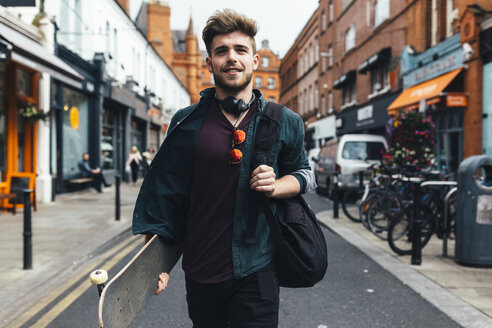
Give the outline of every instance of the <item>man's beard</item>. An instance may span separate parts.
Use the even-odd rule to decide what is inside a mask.
[[[244,77],[244,81],[241,83],[237,85],[230,82],[223,78],[220,74],[216,74],[214,70],[213,74],[215,85],[226,92],[231,93],[237,93],[244,90],[250,83],[252,79],[253,73],[253,72],[246,73]]]

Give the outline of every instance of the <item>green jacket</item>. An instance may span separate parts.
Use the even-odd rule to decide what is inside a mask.
[[[133,213],[133,234],[157,234],[165,238],[181,243],[185,236],[185,228],[190,196],[194,146],[209,107],[210,101],[214,99],[215,90],[211,88],[201,92],[202,97],[198,103],[178,111],[172,118],[166,138],[151,164],[142,184]],[[244,147],[238,183],[234,217],[232,247],[234,274],[236,278],[244,277],[257,271],[270,263],[274,255],[274,248],[269,236],[269,228],[263,213],[259,212],[254,244],[247,244],[244,235],[249,208],[248,200],[249,182],[253,168],[250,167],[255,134],[260,117],[260,112],[264,110],[267,102],[259,90],[254,90],[259,102],[259,112],[250,122]],[[291,174],[299,180],[303,191],[306,181],[302,174],[294,173],[297,171],[310,170],[304,146],[304,129],[302,120],[297,114],[284,107],[281,119],[278,139],[272,150],[270,163],[278,177]],[[276,210],[276,204],[273,200],[272,207]]]

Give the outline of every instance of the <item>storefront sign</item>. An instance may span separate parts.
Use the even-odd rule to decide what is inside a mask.
[[[368,105],[357,110],[357,121],[361,121],[365,120],[370,119],[373,117],[373,107],[372,105]]]
[[[36,1],[34,0],[0,0],[0,5],[6,7],[35,7],[36,5]]]
[[[403,77],[404,88],[407,88],[411,86],[415,85],[456,69],[463,65],[463,51],[461,47],[460,47],[455,50],[449,54],[429,63],[429,64],[417,69]]]
[[[467,98],[465,94],[448,93],[446,96],[446,105],[449,107],[466,107],[467,105]]]

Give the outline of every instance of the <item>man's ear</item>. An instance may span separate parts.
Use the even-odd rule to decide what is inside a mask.
[[[207,56],[206,59],[206,64],[209,72],[212,73],[213,73],[213,67],[211,58]]]
[[[258,68],[260,60],[260,56],[256,53],[255,55],[254,53],[253,62],[253,70],[256,70]]]

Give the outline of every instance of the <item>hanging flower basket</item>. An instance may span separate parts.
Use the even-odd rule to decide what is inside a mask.
[[[427,117],[418,112],[412,111],[413,112],[401,113],[390,119],[386,127],[387,137],[389,148],[389,152],[384,155],[383,159],[388,165],[402,168],[404,167],[418,171],[424,168],[433,166],[435,159],[435,126],[430,117]]]
[[[29,103],[28,102],[25,106],[20,108],[19,112],[19,116],[20,116],[29,124],[34,124],[38,121],[40,120],[45,121],[49,114],[45,112],[37,109],[33,104]]]

